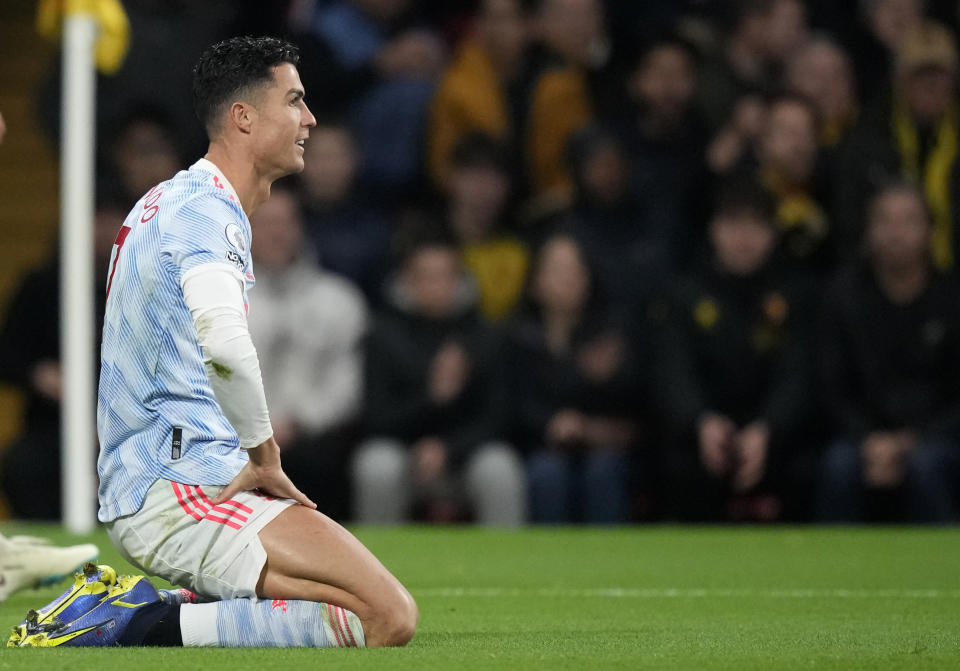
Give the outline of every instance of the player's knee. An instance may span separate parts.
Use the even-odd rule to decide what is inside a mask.
[[[414,636],[419,618],[419,613],[417,605],[413,598],[404,589],[402,594],[389,605],[383,608],[378,629],[374,638],[374,645],[393,647],[406,645]]]

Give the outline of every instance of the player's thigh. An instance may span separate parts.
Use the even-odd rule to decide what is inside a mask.
[[[322,513],[300,506],[291,506],[263,528],[258,535],[268,558],[257,590],[260,597],[278,599],[298,599],[331,602],[354,611],[362,619],[389,617],[402,610],[405,616],[416,609],[413,600],[405,588],[361,542],[343,527]]]

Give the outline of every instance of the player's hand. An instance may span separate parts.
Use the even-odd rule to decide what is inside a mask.
[[[908,433],[876,432],[868,435],[861,447],[861,452],[864,463],[864,479],[867,485],[880,488],[888,488],[898,486],[904,477],[903,457],[912,446],[912,439]]]
[[[716,413],[708,412],[703,415],[698,424],[698,443],[700,458],[704,467],[711,475],[720,476],[726,473],[730,466],[730,445],[736,430],[735,424],[727,418]]]
[[[546,427],[546,437],[548,444],[561,446],[582,441],[584,437],[586,425],[586,417],[578,411],[571,409],[566,409],[558,412],[551,418]]]
[[[615,333],[608,333],[588,343],[581,348],[577,356],[577,363],[582,373],[593,383],[600,384],[610,379],[622,364],[624,345],[621,337]]]
[[[6,125],[2,113],[0,113],[0,144],[2,144],[6,131]]]
[[[428,393],[432,401],[439,405],[445,405],[456,399],[462,392],[469,378],[470,370],[470,359],[463,347],[458,342],[448,342],[440,348],[432,360],[428,374]]]
[[[414,479],[421,484],[428,484],[439,480],[446,471],[447,457],[447,447],[439,438],[425,438],[415,443],[412,448]]]
[[[33,387],[36,392],[45,398],[59,403],[62,398],[63,382],[62,373],[62,369],[59,362],[49,359],[40,360],[30,371],[30,380]]]
[[[757,485],[764,476],[769,443],[769,429],[765,422],[754,422],[749,425],[739,432],[734,439],[734,444],[739,461],[733,480],[734,489],[741,492],[748,491]]]
[[[231,482],[217,495],[213,499],[214,504],[223,503],[242,491],[257,490],[267,495],[279,498],[289,498],[311,509],[316,509],[317,505],[297,488],[281,468],[279,447],[273,437],[256,447],[248,450],[249,461]]]

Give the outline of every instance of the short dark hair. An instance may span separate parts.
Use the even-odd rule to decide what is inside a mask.
[[[296,66],[299,62],[299,51],[296,46],[278,38],[266,36],[262,37],[241,36],[228,39],[208,47],[202,54],[193,71],[193,96],[196,115],[211,137],[217,129],[224,105],[243,92],[273,80],[273,67],[286,63]]]
[[[439,249],[448,251],[453,254],[459,254],[457,242],[450,230],[435,216],[430,213],[419,210],[409,210],[401,215],[400,224],[392,242],[392,250],[393,264],[396,269],[403,269],[416,257],[423,251],[429,249]]]

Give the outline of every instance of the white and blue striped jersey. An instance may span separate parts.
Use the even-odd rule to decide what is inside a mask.
[[[244,465],[248,456],[240,447],[239,438],[219,406],[207,376],[194,322],[183,298],[182,279],[208,264],[229,264],[244,280],[244,305],[254,280],[250,255],[251,227],[229,182],[211,162],[203,159],[150,190],[133,208],[116,239],[107,276],[107,300],[103,331],[97,417],[100,451],[98,460],[100,519],[103,523],[138,511],[151,484],[159,478],[190,484],[227,485]]]

